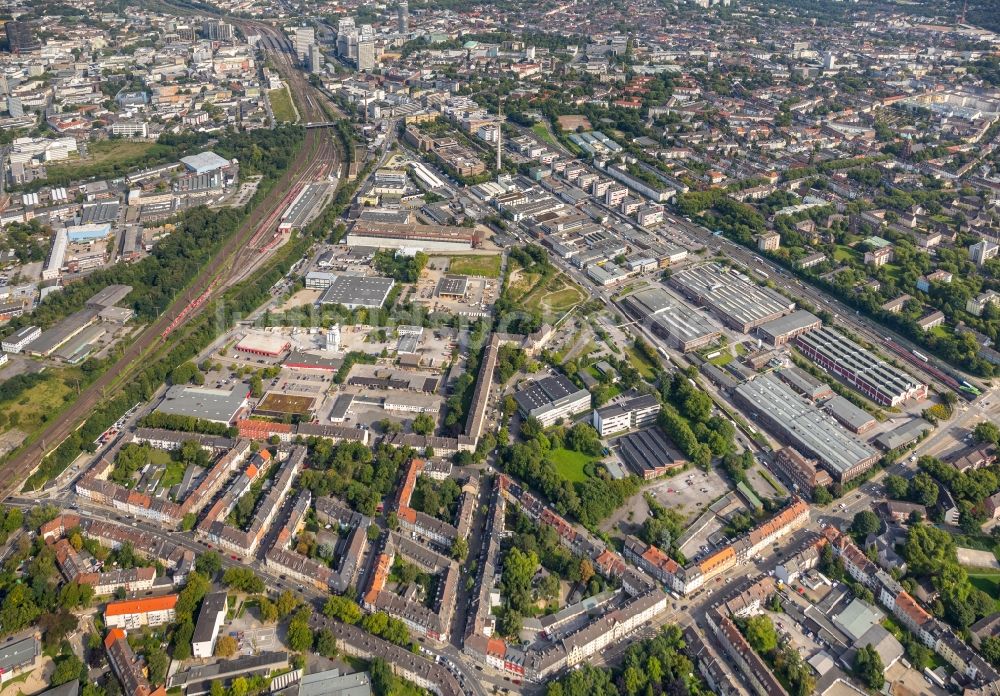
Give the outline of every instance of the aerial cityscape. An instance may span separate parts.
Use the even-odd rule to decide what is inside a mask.
[[[386,0],[180,0],[116,1],[0,0],[0,696],[488,696],[688,696],[1000,695],[1000,4],[995,0]]]

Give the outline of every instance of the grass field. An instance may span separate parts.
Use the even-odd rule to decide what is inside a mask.
[[[1000,611],[1000,571],[992,572],[984,572],[979,569],[975,571],[967,569],[970,582],[973,586],[989,595],[995,602],[998,611]]]
[[[160,477],[159,485],[165,488],[169,488],[181,482],[187,467],[183,462],[174,461],[164,452],[163,454],[167,456],[166,468],[164,474]],[[159,454],[160,452],[154,450],[154,454]]]
[[[554,463],[559,474],[568,481],[575,482],[581,482],[587,479],[587,475],[584,472],[584,468],[591,460],[590,456],[575,451],[561,448],[551,450],[548,454],[549,459]]]
[[[526,273],[518,270],[518,274],[511,281],[508,290],[512,300],[519,301],[532,291],[538,283],[541,277],[538,273]]]
[[[549,278],[547,282],[539,282],[526,294],[521,296],[520,300],[525,309],[531,311],[540,310],[547,320],[552,321],[556,320],[585,298],[583,291],[560,273]]]
[[[856,257],[857,253],[851,248],[838,244],[834,252],[834,260],[840,262],[846,261]]]
[[[727,349],[722,349],[719,355],[709,360],[710,363],[720,368],[725,366],[733,360],[733,354]]]
[[[0,412],[7,417],[2,425],[16,427],[22,431],[30,433],[45,424],[49,418],[57,414],[76,393],[58,373],[52,371],[48,378],[22,393],[16,400],[0,403]]]
[[[626,352],[630,359],[632,364],[645,379],[651,379],[654,377],[653,366],[642,356],[637,352],[633,346],[630,345],[625,347]]]
[[[545,123],[539,122],[533,125],[531,129],[534,134],[542,141],[553,146],[557,146],[557,143]]]
[[[85,158],[71,159],[60,163],[56,163],[46,166],[49,177],[66,174],[71,174],[76,180],[98,175],[117,167],[128,169],[135,168],[160,156],[170,148],[152,142],[139,142],[117,139],[91,142],[87,147],[88,154]]]
[[[501,255],[476,255],[474,256],[454,256],[450,257],[448,272],[459,275],[476,276],[491,278],[498,278],[500,273]]]
[[[279,122],[294,122],[299,120],[291,99],[287,86],[276,90],[270,90],[268,95],[275,120]]]
[[[560,272],[545,279],[538,273],[525,273],[519,270],[511,279],[508,291],[510,297],[528,311],[540,311],[547,322],[555,322],[571,309],[587,298],[583,290]]]

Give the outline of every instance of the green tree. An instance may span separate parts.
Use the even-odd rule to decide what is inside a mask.
[[[468,541],[464,538],[457,538],[453,543],[450,550],[452,558],[462,561],[468,556]]]
[[[744,631],[747,640],[757,653],[765,656],[770,655],[778,646],[778,635],[770,618],[764,614],[749,617],[746,621]]]
[[[332,595],[327,600],[323,608],[323,614],[329,618],[333,618],[345,623],[355,625],[362,619],[362,612],[357,603],[346,597],[336,595]]]
[[[976,442],[996,445],[1000,444],[1000,426],[990,421],[984,421],[977,424],[973,431],[973,436]]]
[[[880,523],[876,514],[870,510],[862,510],[855,514],[851,526],[851,532],[858,537],[863,538],[878,532],[880,528]]]
[[[980,644],[980,651],[985,659],[986,659],[995,667],[1000,668],[1000,637],[992,636],[988,636],[983,638]]]
[[[55,668],[49,680],[50,686],[58,686],[76,680],[80,680],[84,672],[84,665],[76,655],[70,653],[61,655],[55,659]]]
[[[307,607],[303,607],[294,615],[289,623],[287,638],[288,645],[290,649],[296,652],[304,652],[310,649],[313,644],[313,637],[311,629],[309,627],[309,618],[312,611]]]
[[[273,623],[279,620],[280,616],[280,613],[275,603],[266,597],[262,597],[259,601],[258,607],[260,612],[261,620],[266,623]]]
[[[414,419],[412,423],[412,429],[414,433],[422,435],[429,435],[433,433],[435,426],[434,418],[430,414],[424,413],[419,413]]]
[[[191,658],[191,641],[193,636],[194,628],[193,624],[189,621],[185,621],[180,623],[174,631],[171,642],[172,655],[175,660],[185,660]]]
[[[321,629],[315,636],[315,642],[314,651],[318,654],[329,659],[333,659],[337,654],[337,645],[336,640],[332,632],[327,629]]]
[[[936,504],[939,494],[939,489],[937,483],[926,473],[922,471],[914,476],[909,485],[909,496],[911,500],[927,507],[930,507]]]
[[[833,497],[826,486],[819,485],[815,487],[813,491],[813,501],[818,505],[823,506],[828,504],[833,501]]]
[[[163,684],[166,676],[167,669],[169,665],[169,659],[164,650],[158,644],[151,649],[147,649],[144,655],[148,670],[148,677],[151,683],[155,685]]]
[[[885,483],[886,494],[892,499],[901,500],[907,498],[909,491],[909,483],[904,477],[892,474],[886,476]]]
[[[883,663],[878,653],[870,643],[856,651],[853,666],[854,672],[865,685],[874,690],[881,690],[885,682]]]
[[[220,554],[213,550],[199,554],[195,564],[196,570],[207,578],[211,580],[221,571],[222,565],[222,560]]]
[[[279,596],[276,601],[276,607],[281,619],[293,613],[299,605],[299,601],[291,591],[285,589]]]

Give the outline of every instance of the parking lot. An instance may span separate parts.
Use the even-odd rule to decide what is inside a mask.
[[[714,469],[708,472],[697,469],[690,469],[669,477],[662,478],[653,482],[631,498],[600,526],[602,530],[609,531],[622,526],[626,528],[637,527],[649,516],[650,512],[644,496],[647,492],[660,504],[685,516],[686,524],[690,523],[699,516],[706,507],[730,490],[728,483],[719,472]]]

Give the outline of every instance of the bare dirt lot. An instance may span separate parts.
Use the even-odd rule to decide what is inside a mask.
[[[563,115],[558,117],[558,124],[563,131],[575,132],[578,128],[582,127],[586,130],[592,130],[592,126],[587,117],[582,115]]]

